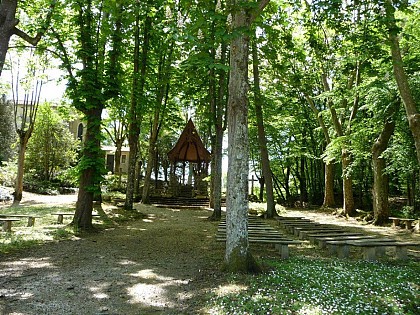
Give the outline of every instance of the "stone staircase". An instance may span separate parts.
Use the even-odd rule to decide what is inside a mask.
[[[209,198],[203,198],[181,197],[172,197],[152,196],[154,197],[150,197],[150,202],[155,205],[162,206],[166,206],[179,208],[188,207],[209,207]]]

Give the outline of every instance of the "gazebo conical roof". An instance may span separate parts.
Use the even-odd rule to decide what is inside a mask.
[[[168,153],[168,158],[173,162],[186,161],[195,163],[199,163],[204,162],[209,163],[211,160],[211,155],[207,149],[205,148],[191,119],[189,120],[176,144]]]

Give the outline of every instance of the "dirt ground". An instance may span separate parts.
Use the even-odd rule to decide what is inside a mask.
[[[137,209],[147,216],[145,218],[110,228],[96,234],[72,240],[52,242],[17,253],[0,257],[0,314],[22,314],[29,315],[50,314],[54,315],[69,314],[82,315],[105,314],[125,315],[136,314],[208,314],[203,307],[208,294],[227,283],[228,276],[220,272],[220,265],[223,260],[224,246],[215,241],[217,222],[207,221],[212,211],[203,209],[170,209],[151,206],[137,205]],[[338,219],[328,214],[305,210],[288,211],[287,215],[304,215],[320,222],[334,222],[357,229],[370,229],[366,232],[390,235],[403,239],[415,239],[420,241],[420,235],[390,228],[376,228],[365,226],[354,220]],[[76,197],[49,197],[26,194],[22,203],[74,204]],[[257,259],[263,257],[279,258],[275,250],[266,246],[252,246],[252,250]],[[293,249],[290,255],[319,255],[320,251],[307,246],[300,249]],[[269,223],[276,227],[275,221]]]

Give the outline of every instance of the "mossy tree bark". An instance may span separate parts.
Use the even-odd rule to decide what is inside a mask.
[[[100,171],[104,166],[104,159],[101,147],[101,116],[103,108],[101,104],[97,104],[96,108],[84,112],[86,119],[86,133],[83,147],[82,156],[79,167],[82,167],[79,183],[79,188],[75,214],[72,223],[77,229],[86,230],[93,230],[92,219],[93,203],[96,190],[100,181]]]
[[[250,12],[249,7],[250,1],[243,1],[229,0],[228,6],[232,19],[232,30],[235,35],[231,42],[229,92],[227,121],[228,119],[228,165],[226,231],[227,236],[224,269],[233,272],[254,272],[259,271],[259,267],[253,258],[250,252],[248,238],[248,184],[249,162],[248,115],[248,92],[249,88],[248,81],[249,27],[259,12],[267,5],[269,1],[261,1],[258,5],[258,11]]]

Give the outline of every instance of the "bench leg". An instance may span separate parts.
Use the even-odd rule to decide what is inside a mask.
[[[399,226],[399,221],[401,221],[397,219],[393,219],[393,227],[395,228]]]
[[[376,255],[377,257],[381,257],[385,256],[386,250],[386,248],[382,246],[378,247],[376,249]]]
[[[319,242],[318,240],[318,245],[321,249],[325,249],[326,247],[326,241],[322,240],[320,240]]]
[[[276,249],[278,249],[280,253],[281,259],[288,259],[289,257],[289,248],[287,244],[276,244]]]
[[[328,250],[330,255],[334,255],[337,254],[337,245],[333,245],[329,244],[328,246],[327,244]]]
[[[350,254],[350,246],[346,244],[342,245],[337,246],[338,256],[340,258],[348,258]]]
[[[364,260],[371,261],[377,260],[376,253],[376,247],[365,247],[363,251]]]
[[[3,231],[6,232],[11,232],[11,223],[13,222],[9,221],[4,221],[3,224]]]
[[[35,218],[33,217],[28,217],[28,222],[27,226],[30,227],[34,226],[35,222]]]
[[[57,223],[60,224],[64,223],[63,222],[63,215],[61,214],[59,214],[57,219]]]
[[[411,230],[412,228],[412,222],[410,221],[405,221],[405,226],[407,230]]]
[[[396,258],[400,260],[407,260],[408,258],[407,252],[407,248],[404,246],[396,246],[395,248],[396,254]]]

